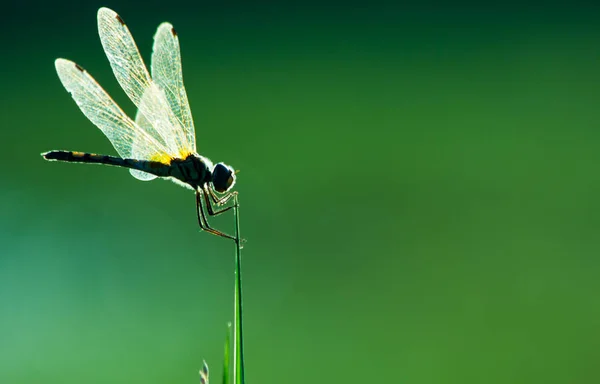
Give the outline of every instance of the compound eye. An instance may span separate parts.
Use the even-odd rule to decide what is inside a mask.
[[[214,168],[213,173],[213,185],[216,191],[221,192],[225,192],[231,188],[235,181],[235,174],[231,168],[222,163],[218,163]]]

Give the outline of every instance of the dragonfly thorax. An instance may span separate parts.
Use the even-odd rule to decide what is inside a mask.
[[[209,159],[197,154],[191,154],[184,159],[173,159],[170,164],[168,174],[171,177],[179,181],[192,187],[192,189],[196,190],[212,180],[212,163]]]
[[[215,190],[219,192],[226,192],[235,184],[235,174],[233,168],[222,163],[214,164],[207,158],[197,154],[191,154],[184,159],[172,159],[169,169],[169,176],[190,186],[195,190],[202,187],[208,183],[212,183]]]

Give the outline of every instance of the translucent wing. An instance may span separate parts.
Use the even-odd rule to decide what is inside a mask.
[[[71,61],[63,59],[56,59],[55,66],[59,77],[63,85],[73,98],[86,117],[99,128],[110,141],[120,156],[124,158],[131,158],[133,143],[138,143],[149,151],[163,154],[166,150],[165,144],[143,130],[125,114],[106,92],[102,88],[83,68]]]
[[[138,135],[138,137],[134,138],[132,145],[131,153],[132,153],[131,157],[137,159],[144,159],[152,157],[153,150],[146,145],[143,139],[143,137]],[[136,114],[136,118],[135,122],[140,128],[146,132],[152,132],[153,128],[150,124],[145,118],[143,114],[138,111]],[[136,178],[143,181],[148,181],[153,180],[157,176],[145,172],[133,169],[130,169],[129,172]]]
[[[138,158],[145,159],[150,159],[167,162],[169,158],[184,158],[194,151],[193,146],[188,141],[187,135],[172,110],[162,89],[152,80],[140,55],[136,45],[128,29],[121,18],[113,11],[107,8],[101,8],[98,12],[98,26],[100,38],[106,54],[117,80],[127,95],[138,108],[138,114],[136,118],[143,130],[160,142],[165,143],[166,151],[161,153],[152,152],[152,148],[136,143],[133,147]]]
[[[180,48],[177,33],[171,24],[165,22],[159,26],[154,37],[154,43],[151,64],[151,72],[152,78],[164,92],[168,103],[178,121],[185,132],[187,142],[191,145],[191,149],[196,153],[196,142],[194,125],[186,92],[183,82]]]

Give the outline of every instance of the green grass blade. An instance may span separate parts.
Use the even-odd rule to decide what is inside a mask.
[[[236,246],[235,277],[234,310],[234,359],[234,384],[245,384],[244,373],[243,342],[243,328],[242,305],[242,291],[241,268],[241,251],[242,247],[240,235],[239,214],[239,208],[237,193],[234,197],[234,211],[236,230]]]
[[[224,356],[223,375],[223,379],[222,384],[229,384],[230,361],[231,329],[231,323],[228,323],[226,337],[224,347]]]

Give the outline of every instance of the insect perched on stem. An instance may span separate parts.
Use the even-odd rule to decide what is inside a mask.
[[[195,191],[197,218],[201,229],[210,233],[235,240],[236,238],[209,226],[203,205],[211,217],[230,210],[234,206],[222,207],[238,192],[231,192],[236,176],[233,168],[223,163],[213,164],[209,159],[196,153],[195,130],[183,81],[178,35],[172,25],[165,22],[159,26],[154,38],[150,76],[130,32],[120,16],[108,8],[100,8],[98,12],[98,29],[102,44],[115,76],[122,88],[138,109],[135,120],[131,120],[86,70],[74,62],[60,58],[55,61],[56,70],[62,83],[87,118],[99,128],[110,141],[121,157],[69,151],[52,151],[41,154],[47,160],[109,165],[128,168],[135,178],[146,181],[159,177],[166,178]]]

